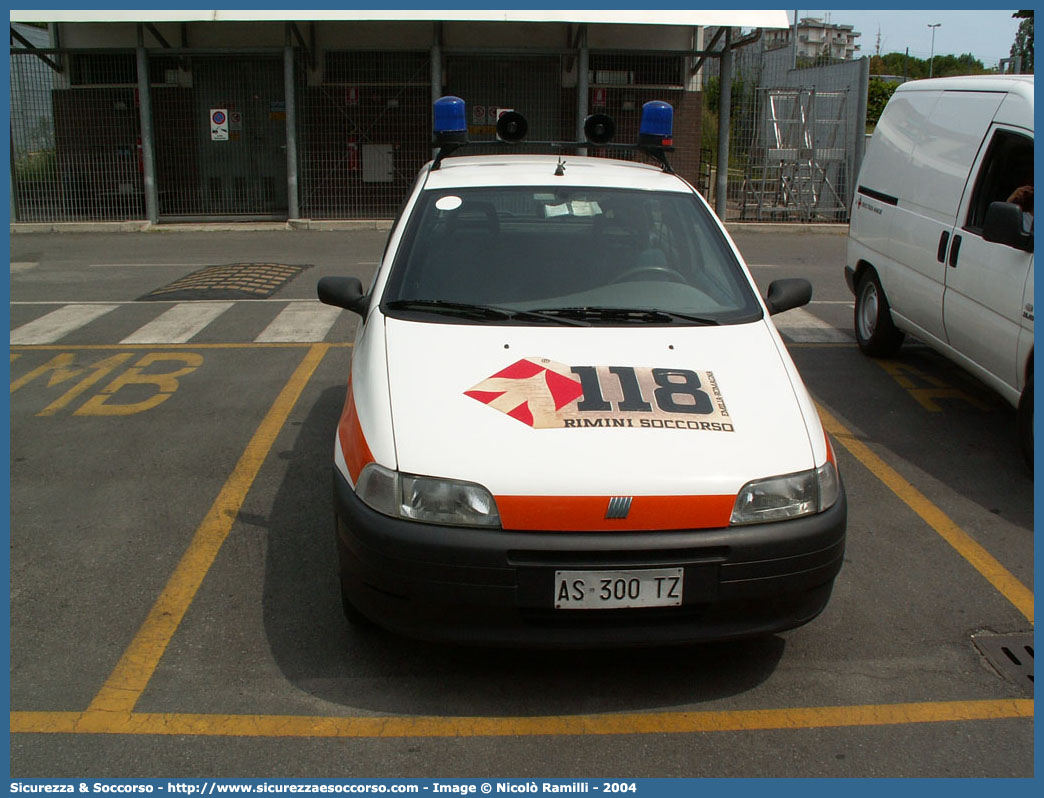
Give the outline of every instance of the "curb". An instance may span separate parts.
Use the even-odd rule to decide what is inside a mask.
[[[747,222],[729,221],[724,225],[730,234],[743,233],[766,234],[809,234],[832,235],[847,235],[849,230],[849,223],[799,223]]]
[[[392,220],[326,220],[292,219],[284,222],[208,222],[177,224],[171,223],[153,224],[144,220],[108,222],[18,223],[10,223],[10,234],[91,233],[134,233],[233,232],[340,231],[345,232],[363,230],[390,231]]]
[[[390,231],[393,221],[387,219],[351,220],[331,220],[291,219],[283,222],[208,222],[177,224],[173,223],[152,224],[144,220],[109,222],[16,223],[10,225],[10,234],[71,233],[143,233],[292,231],[347,232],[363,230]],[[847,235],[849,224],[825,223],[821,224],[801,223],[730,222],[725,223],[729,233]]]

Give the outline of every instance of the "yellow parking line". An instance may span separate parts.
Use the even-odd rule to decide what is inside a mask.
[[[262,421],[202,523],[198,528],[189,546],[137,634],[87,710],[130,713],[140,697],[236,519],[239,510],[270,449],[302,391],[329,348],[330,344],[314,344],[288,381]]]
[[[940,509],[877,455],[822,407],[817,405],[818,412],[826,430],[932,528],[981,574],[1032,623],[1034,619],[1034,594],[984,548],[966,533]]]
[[[851,727],[1033,718],[1033,699],[989,700],[731,711],[713,711],[522,717],[347,717],[108,712],[11,712],[11,733],[164,735],[323,738],[404,738],[646,734],[697,733]]]
[[[181,349],[239,349],[262,348],[310,348],[318,344],[311,342],[251,342],[229,343],[191,343],[177,344],[158,343],[152,344],[117,344],[71,345],[50,344],[46,345],[14,345],[9,347],[11,352],[37,351],[86,351],[109,350],[158,350],[174,348]],[[330,342],[322,344],[329,348],[352,348],[353,342]]]

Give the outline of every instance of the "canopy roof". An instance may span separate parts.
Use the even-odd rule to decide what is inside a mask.
[[[339,10],[329,9],[307,10],[98,10],[63,9],[59,10],[10,10],[10,20],[21,22],[205,22],[228,21],[411,21],[514,22],[605,23],[654,25],[721,26],[751,28],[788,28],[789,24],[785,11],[761,10],[547,10],[526,9],[522,10]]]

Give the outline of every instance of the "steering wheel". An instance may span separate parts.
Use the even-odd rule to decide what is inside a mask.
[[[672,268],[664,266],[647,265],[634,267],[625,271],[611,281],[613,284],[632,280],[637,276],[643,274],[657,275],[662,279],[670,279],[676,282],[687,284],[688,282],[684,275]]]

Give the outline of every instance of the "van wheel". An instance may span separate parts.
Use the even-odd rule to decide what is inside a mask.
[[[865,354],[876,357],[886,357],[896,354],[905,337],[904,333],[895,327],[891,317],[888,303],[876,273],[871,269],[867,269],[860,279],[857,288],[854,315],[854,327],[857,341],[860,348]]]
[[[1034,445],[1033,436],[1034,430],[1033,423],[1033,405],[1034,381],[1031,373],[1025,386],[1018,405],[1017,414],[1017,424],[1020,447],[1026,462],[1032,474],[1033,468],[1033,453]]]

